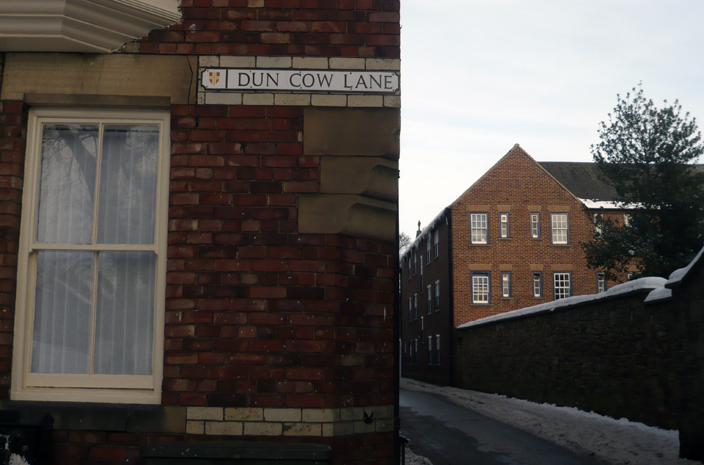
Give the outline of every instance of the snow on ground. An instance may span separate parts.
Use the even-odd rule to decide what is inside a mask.
[[[405,460],[404,465],[432,465],[431,461],[425,457],[416,455],[410,448],[409,446],[405,446]]]
[[[449,387],[441,387],[409,379],[401,378],[401,389],[436,393],[459,405],[469,408],[479,413],[580,453],[587,452],[613,465],[701,465],[700,462],[678,458],[679,443],[678,432],[651,427],[624,419],[618,420],[568,407],[559,407],[547,404],[541,404],[494,394],[489,394]],[[406,462],[421,465],[428,465],[423,462]]]

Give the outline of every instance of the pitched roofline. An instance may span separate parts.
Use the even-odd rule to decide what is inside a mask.
[[[505,159],[512,152],[517,149],[521,151],[526,156],[539,168],[557,183],[561,188],[575,199],[581,204],[584,205],[581,199],[574,194],[561,183],[551,174],[544,168],[529,154],[517,143],[503,156],[488,170],[468,188],[457,198],[450,204],[450,208],[456,203],[467,193],[481,181]]]

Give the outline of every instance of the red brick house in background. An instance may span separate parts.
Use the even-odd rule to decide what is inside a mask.
[[[104,0],[54,0],[50,2],[0,2],[0,206],[0,401],[0,428],[25,428],[48,413],[55,421],[50,439],[25,453],[47,453],[55,463],[178,463],[178,458],[238,456],[271,461],[301,459],[335,463],[394,464],[398,366],[395,361],[396,231],[400,109],[400,51],[399,0]],[[253,78],[251,87],[233,88],[234,76]],[[265,441],[260,448],[242,441]]]
[[[565,297],[603,292],[612,284],[605,281],[602,274],[588,268],[579,242],[591,239],[594,229],[594,215],[604,215],[624,222],[626,212],[615,207],[615,191],[601,179],[596,164],[587,163],[537,162],[517,145],[423,230],[400,259],[403,356],[403,375],[440,384],[452,384],[454,368],[453,351],[454,328],[467,322]]]

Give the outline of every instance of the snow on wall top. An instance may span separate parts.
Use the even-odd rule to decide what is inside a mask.
[[[672,284],[681,282],[683,278],[687,275],[692,268],[701,258],[704,253],[704,248],[702,248],[692,261],[685,267],[674,271],[671,273],[667,282],[668,284]]]
[[[551,312],[559,308],[566,307],[579,303],[595,301],[641,290],[653,289],[655,290],[662,289],[668,281],[664,278],[656,277],[647,277],[627,282],[616,286],[603,293],[578,296],[563,299],[495,315],[477,320],[458,326],[457,329],[461,329],[485,324],[498,321],[517,318],[522,316],[547,312]]]

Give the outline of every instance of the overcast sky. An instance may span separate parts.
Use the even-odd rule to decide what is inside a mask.
[[[592,161],[590,146],[598,141],[597,127],[615,107],[617,94],[624,95],[641,81],[644,93],[660,107],[663,100],[678,101],[696,118],[700,128],[704,127],[704,0],[572,0],[568,1],[538,0],[401,0],[402,47],[402,109],[400,201],[400,230],[414,237],[419,219],[423,228],[513,147],[517,143],[537,161]]]

